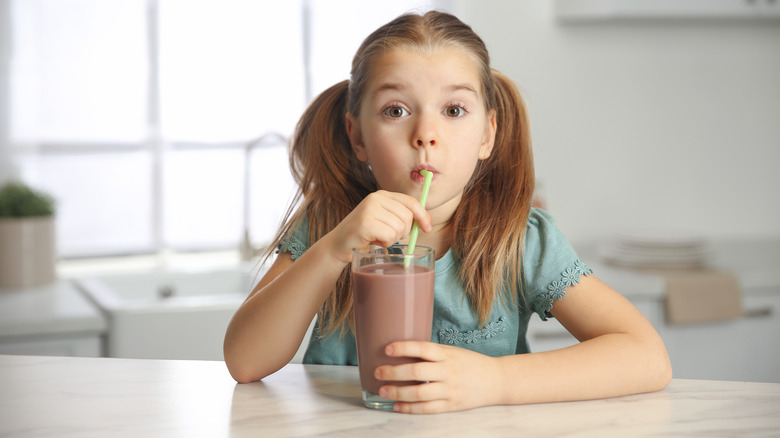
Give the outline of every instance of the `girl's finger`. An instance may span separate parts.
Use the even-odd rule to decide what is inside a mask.
[[[398,341],[388,344],[385,348],[385,352],[388,356],[395,357],[408,357],[419,358],[427,361],[438,362],[444,360],[446,356],[445,346],[431,342],[423,341]]]
[[[421,205],[417,199],[405,194],[388,192],[388,196],[400,203],[403,207],[412,213],[412,219],[417,220],[423,230],[424,231],[430,231],[431,219],[430,215],[425,208]]]
[[[397,203],[392,203],[388,205],[383,205],[380,211],[375,212],[376,219],[394,230],[400,233],[411,227],[413,217],[409,210]]]
[[[387,246],[391,245],[397,241],[403,233],[404,224],[402,220],[395,216],[387,212],[377,214],[373,219],[372,224],[366,231],[371,237],[387,244]]]
[[[404,401],[408,402],[431,401],[445,399],[445,385],[438,382],[432,382],[406,386],[384,385],[379,389],[379,395],[384,398],[391,400]]]
[[[432,400],[434,401],[418,402],[396,402],[393,406],[394,411],[402,413],[415,414],[433,414],[449,411],[449,402],[445,400]]]
[[[374,374],[377,379],[385,381],[414,381],[427,382],[440,381],[445,378],[441,365],[437,362],[429,362],[417,362],[398,365],[383,365],[376,368]]]

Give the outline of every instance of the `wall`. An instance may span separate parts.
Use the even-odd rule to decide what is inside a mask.
[[[571,241],[578,243],[611,237],[617,228],[694,230],[714,239],[780,237],[780,47],[780,21],[721,20],[651,20],[589,24],[560,24],[554,19],[553,2],[546,0],[492,0],[476,2],[453,1],[452,10],[482,36],[491,51],[494,67],[511,76],[519,85],[529,107],[534,138],[536,167],[550,209]]]
[[[0,185],[4,184],[7,180],[18,177],[18,170],[14,167],[10,161],[9,128],[9,112],[7,109],[10,93],[10,53],[11,49],[10,42],[10,7],[9,2],[0,0]]]

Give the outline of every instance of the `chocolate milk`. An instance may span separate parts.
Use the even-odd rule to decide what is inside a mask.
[[[385,382],[376,379],[373,373],[377,366],[384,365],[394,365],[418,361],[419,359],[389,357],[384,352],[385,346],[390,342],[402,340],[431,341],[434,288],[434,272],[426,267],[413,265],[406,267],[399,263],[366,265],[353,273],[353,284],[355,321],[360,377],[362,389],[377,395],[380,386]],[[391,382],[395,385],[413,384],[418,382]]]

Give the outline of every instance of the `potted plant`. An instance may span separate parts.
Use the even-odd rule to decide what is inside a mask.
[[[0,188],[0,287],[10,287],[23,288],[45,284],[54,281],[56,256],[55,247],[55,227],[54,223],[55,205],[54,199],[49,195],[31,188],[20,182],[8,182]]]

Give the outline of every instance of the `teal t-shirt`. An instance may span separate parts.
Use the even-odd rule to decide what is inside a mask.
[[[479,326],[478,316],[470,307],[457,273],[457,263],[451,249],[435,262],[434,311],[431,342],[457,346],[495,357],[529,352],[526,336],[528,322],[532,314],[536,313],[544,320],[552,316],[550,312],[554,301],[564,296],[567,287],[578,283],[581,276],[592,273],[591,269],[579,258],[549,213],[533,207],[530,212],[523,249],[522,274],[524,298],[518,295],[522,292],[517,290],[517,306],[504,306],[497,298],[484,326]],[[338,330],[332,335],[324,337],[320,334],[319,320],[315,325],[303,362],[311,364],[326,364],[357,365],[357,352],[354,334],[349,330],[340,338]],[[308,223],[304,220],[292,233],[288,234],[279,246],[279,251],[290,253],[293,259],[300,257],[308,248]]]

